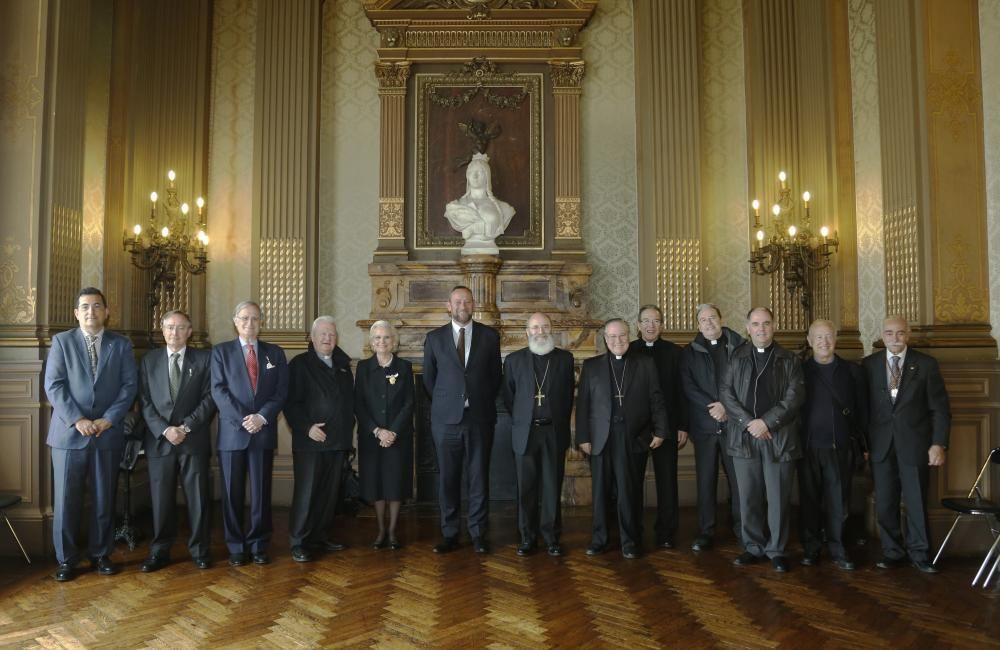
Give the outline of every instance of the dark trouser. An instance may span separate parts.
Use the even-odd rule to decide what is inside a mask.
[[[725,452],[725,437],[720,434],[691,435],[695,450],[697,493],[697,508],[700,534],[710,538],[714,536],[716,523],[718,472],[720,458],[730,491],[730,508],[733,531],[736,540],[741,540],[740,500],[737,480],[732,457]]]
[[[170,549],[177,536],[176,491],[179,477],[185,496],[191,533],[187,546],[192,557],[209,556],[210,500],[210,485],[209,454],[196,454],[175,453],[161,457],[147,457],[151,490],[154,534],[150,549],[150,556],[169,558]]]
[[[872,462],[878,527],[883,555],[893,559],[902,559],[907,552],[913,561],[927,561],[929,557],[929,540],[926,502],[929,477],[929,469],[927,465],[913,466],[899,461],[894,444],[881,462]],[[900,523],[900,495],[906,508],[906,529],[905,546]]]
[[[789,522],[790,500],[795,467],[795,462],[780,462],[771,458],[770,441],[753,440],[753,458],[732,458],[739,488],[742,523],[742,540],[745,550],[756,556],[772,558],[784,556],[789,536]],[[769,537],[765,537],[765,523],[769,531]]]
[[[61,563],[76,564],[79,560],[78,529],[86,495],[90,495],[90,518],[88,531],[88,554],[93,558],[111,555],[114,547],[114,526],[116,482],[123,449],[98,449],[94,443],[83,449],[63,449],[51,448],[54,493],[53,498],[53,541],[57,559]]]
[[[655,541],[657,545],[667,541],[674,542],[678,525],[679,509],[677,475],[678,451],[676,441],[665,441],[660,447],[637,456],[637,478],[639,482],[637,497],[637,511],[636,515],[639,532],[638,539],[642,540],[644,499],[643,486],[647,462],[647,456],[651,457],[654,472],[657,501],[657,513],[654,527]]]
[[[525,455],[515,455],[518,491],[518,524],[522,542],[535,543],[539,529],[547,546],[559,543],[561,532],[561,495],[565,464],[565,451],[559,443],[553,425],[532,426]],[[539,492],[541,492],[541,516],[539,520]]]
[[[822,548],[822,529],[825,528],[829,552],[832,558],[846,558],[846,552],[843,541],[843,531],[847,518],[850,501],[851,477],[851,462],[849,449],[819,449],[808,448],[804,456],[798,463],[798,475],[800,491],[800,540],[807,556],[818,556]]]
[[[463,467],[467,473],[468,497],[468,532],[472,538],[485,536],[488,528],[489,482],[489,469],[493,435],[493,425],[482,426],[471,419],[469,409],[465,409],[462,421],[456,425],[431,424],[439,470],[439,503],[442,533],[445,538],[457,538],[459,531],[459,518]]]
[[[223,487],[223,513],[225,542],[230,553],[237,554],[246,552],[257,553],[266,552],[273,532],[271,498],[272,488],[273,450],[249,449],[233,451],[218,451]],[[249,473],[251,508],[250,529],[244,533],[246,479]]]
[[[592,501],[593,506],[592,545],[605,546],[608,542],[607,508],[613,484],[617,492],[617,509],[622,547],[631,546],[638,547],[640,542],[639,524],[636,517],[638,510],[636,505],[640,500],[641,476],[636,478],[637,456],[645,458],[645,454],[635,454],[630,451],[630,446],[623,433],[612,432],[601,454],[591,456]]]
[[[349,451],[343,450],[332,450],[328,451],[293,451],[294,484],[292,505],[289,521],[289,543],[292,548],[306,544],[319,544],[327,541],[328,532],[333,522],[343,476],[344,464]]]

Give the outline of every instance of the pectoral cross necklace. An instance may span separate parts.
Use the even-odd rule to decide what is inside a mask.
[[[627,358],[623,366],[622,378],[620,384],[615,372],[614,363],[611,364],[612,375],[618,392],[614,397],[619,401],[619,407],[623,406],[625,378],[625,373],[627,369]]]
[[[533,375],[536,385],[537,391],[534,397],[539,407],[542,405],[542,401],[546,396],[542,391],[547,375],[549,368],[550,359],[546,361],[545,370],[541,382],[538,381],[537,375],[533,368]]]

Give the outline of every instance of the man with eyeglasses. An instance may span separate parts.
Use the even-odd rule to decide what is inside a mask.
[[[679,512],[677,474],[678,451],[686,445],[688,438],[687,406],[683,393],[680,374],[682,348],[670,341],[660,337],[664,326],[662,312],[657,305],[648,304],[640,308],[638,321],[639,337],[630,344],[629,353],[650,356],[655,364],[668,415],[668,428],[677,437],[677,444],[665,444],[649,452],[654,470],[657,501],[657,513],[654,528],[656,548],[674,549]],[[645,474],[648,454],[637,455],[637,472],[641,482]],[[637,516],[641,535],[642,526],[643,494],[640,489],[638,502],[639,512]]]
[[[260,306],[254,301],[243,301],[235,307],[233,320],[238,338],[215,346],[212,352],[211,391],[219,411],[218,436],[217,444],[223,487],[223,524],[230,565],[241,566],[247,563],[248,551],[254,564],[265,565],[270,563],[268,550],[273,530],[271,503],[273,457],[277,444],[278,417],[287,398],[289,375],[283,348],[258,340],[262,318]],[[246,477],[249,473],[251,513],[249,530],[244,531],[244,505]]]
[[[80,291],[74,313],[80,328],[54,335],[46,362],[44,387],[52,412],[46,443],[50,447],[53,472],[53,540],[58,566],[53,578],[61,582],[74,579],[79,558],[78,529],[85,502],[89,499],[88,549],[92,564],[100,575],[113,575],[119,570],[111,559],[114,546],[114,527],[116,479],[125,443],[123,422],[137,392],[137,372],[130,339],[105,330],[109,314],[105,297],[98,288],[88,287]]]
[[[184,311],[168,311],[160,321],[166,347],[152,350],[143,357],[140,367],[140,401],[145,422],[144,450],[148,461],[153,515],[153,536],[148,559],[140,566],[143,572],[158,571],[169,564],[170,549],[177,536],[176,491],[179,479],[184,491],[190,529],[188,548],[194,564],[199,570],[211,567],[209,550],[210,504],[210,425],[217,408],[211,394],[211,351],[187,346],[193,330],[190,319]]]
[[[676,435],[669,430],[668,417],[655,366],[648,356],[629,353],[629,326],[623,319],[615,318],[605,322],[603,329],[607,353],[585,360],[581,371],[576,410],[576,442],[581,451],[590,456],[593,510],[592,539],[585,553],[590,556],[605,553],[609,542],[607,508],[614,487],[617,493],[617,510],[622,554],[627,559],[637,559],[641,553],[640,529],[637,521],[639,496],[642,477],[637,475],[638,459],[663,444],[676,444]]]

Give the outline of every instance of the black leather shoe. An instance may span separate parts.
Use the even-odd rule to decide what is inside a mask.
[[[699,535],[694,541],[691,546],[691,550],[698,552],[704,551],[710,549],[713,544],[713,539],[706,535]]]
[[[119,567],[115,564],[112,561],[108,556],[101,556],[94,560],[94,565],[99,575],[109,576],[119,573]]]
[[[516,552],[517,555],[522,557],[527,556],[533,553],[536,549],[536,542],[523,542],[517,547]]]
[[[310,552],[305,549],[301,546],[296,546],[291,549],[291,556],[294,561],[302,563],[312,561],[313,557]]]
[[[376,537],[372,544],[372,548],[376,550],[380,549],[385,548],[386,544],[386,539],[384,534],[380,534],[380,535]]]
[[[271,561],[269,555],[265,552],[260,552],[258,553],[252,553],[252,559],[253,563],[257,565],[268,565]]]
[[[72,580],[76,577],[75,566],[68,563],[60,563],[52,577],[59,582],[67,582]]]
[[[800,560],[800,565],[810,567],[817,565],[819,562],[819,558],[818,554],[805,554]]]
[[[444,554],[452,552],[459,548],[459,544],[457,538],[447,537],[433,547],[432,552],[439,554]]]
[[[333,541],[325,541],[322,546],[325,551],[332,552],[337,552],[345,550],[347,547],[345,544]]]
[[[587,556],[595,556],[603,554],[606,550],[606,546],[597,544],[592,544],[588,546],[585,552]]]
[[[832,559],[832,564],[842,570],[849,571],[854,570],[856,566],[854,562],[845,557],[841,557]]]
[[[933,565],[925,560],[912,560],[912,566],[922,572],[928,574],[936,574],[940,571]]]
[[[783,573],[788,572],[789,568],[786,558],[783,556],[778,556],[771,559],[772,566],[775,571],[779,573]]]
[[[734,565],[739,566],[747,566],[759,563],[763,559],[747,551],[736,558],[733,562]]]
[[[622,554],[625,559],[633,560],[639,558],[640,554],[636,546],[631,544],[622,547]]]
[[[388,548],[393,551],[402,549],[403,547],[402,543],[396,538],[392,536],[389,536],[387,544]]]
[[[661,540],[656,543],[657,547],[664,549],[671,549],[675,548],[675,543],[671,540]]]
[[[229,561],[230,566],[238,567],[247,564],[247,555],[244,553],[235,553],[230,554]]]
[[[159,571],[161,569],[166,567],[169,563],[169,558],[158,556],[153,556],[143,562],[140,568],[141,572],[148,573]]]
[[[486,554],[490,553],[490,547],[489,543],[485,538],[481,537],[474,537],[472,541],[472,546],[475,553],[480,554]]]
[[[548,545],[547,550],[547,555],[554,557],[560,557],[564,555],[563,547],[558,543]]]
[[[883,557],[876,563],[876,567],[882,569],[893,569],[901,567],[903,564],[903,560],[900,558],[895,558]]]
[[[200,556],[192,558],[192,561],[195,567],[201,570],[203,570],[211,568],[212,564],[211,558],[208,556]]]

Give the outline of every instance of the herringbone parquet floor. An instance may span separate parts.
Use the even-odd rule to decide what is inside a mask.
[[[182,547],[175,547],[175,563],[155,574],[141,574],[138,569],[147,549],[118,552],[125,571],[111,578],[85,572],[73,582],[60,584],[51,580],[52,563],[39,562],[29,570],[6,558],[0,566],[0,648],[308,648],[313,647],[452,648],[706,648],[723,646],[749,648],[986,648],[1000,645],[1000,590],[982,591],[967,585],[976,566],[973,559],[947,561],[940,576],[926,576],[910,568],[886,572],[873,568],[878,543],[857,549],[860,569],[850,574],[825,564],[812,568],[799,567],[795,555],[791,573],[780,576],[764,565],[738,569],[730,565],[739,550],[731,541],[698,556],[689,551],[692,512],[685,512],[679,549],[650,552],[637,561],[626,561],[616,551],[593,559],[584,555],[590,523],[587,509],[568,509],[565,525],[566,558],[516,557],[513,518],[507,513],[492,516],[494,554],[479,557],[468,546],[441,558],[429,550],[437,538],[436,518],[426,512],[406,511],[401,531],[407,547],[397,552],[368,548],[374,525],[370,517],[337,520],[350,549],[298,565],[287,554],[284,512],[277,512],[272,565],[229,568],[221,544],[216,550],[216,567],[202,572],[192,567]]]

